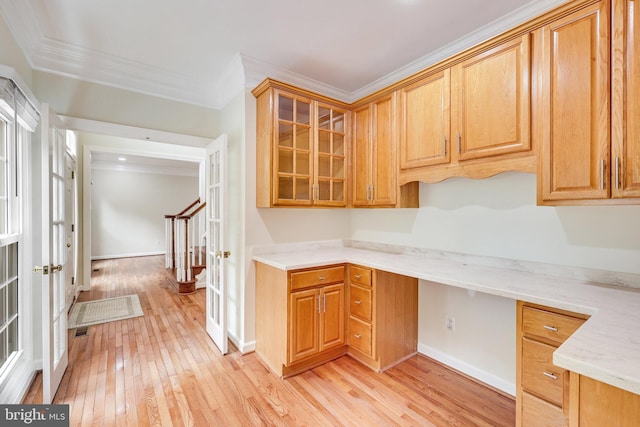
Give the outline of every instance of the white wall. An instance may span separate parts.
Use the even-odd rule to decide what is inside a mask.
[[[400,210],[351,210],[351,238],[355,240],[394,244],[464,253],[635,273],[640,273],[640,206],[562,207],[536,207],[536,175],[521,173],[504,173],[488,179],[478,180],[455,178],[436,184],[420,184],[420,208]],[[462,369],[498,383],[515,383],[515,302],[498,297],[478,294],[472,295],[458,289],[421,281],[419,296],[420,317],[419,344],[422,351],[441,357]],[[446,316],[455,316],[457,321],[455,332],[446,331]]]
[[[111,258],[165,253],[165,227],[164,214],[177,214],[198,197],[198,177],[92,169],[91,207],[91,259]]]
[[[3,17],[0,16],[0,40],[2,41],[0,44],[0,64],[14,68],[27,85],[31,86],[32,82],[32,70],[22,51],[13,37]]]

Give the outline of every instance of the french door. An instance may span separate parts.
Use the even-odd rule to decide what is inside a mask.
[[[206,266],[206,329],[216,345],[224,355],[228,352],[227,315],[226,305],[227,289],[227,261],[230,254],[228,250],[226,233],[227,227],[226,197],[227,181],[227,138],[225,134],[210,143],[207,148],[205,168],[206,204],[207,259]]]
[[[65,219],[66,164],[65,157],[67,144],[64,126],[57,115],[51,112],[47,104],[43,104],[41,110],[42,123],[41,127],[42,181],[42,266],[34,269],[42,273],[43,345],[43,403],[48,404],[52,402],[68,363],[66,294],[65,289],[65,278],[67,259],[67,233]]]

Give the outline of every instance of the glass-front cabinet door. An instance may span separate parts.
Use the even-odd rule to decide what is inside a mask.
[[[273,175],[274,205],[284,205],[346,206],[347,165],[346,148],[347,111],[300,96],[284,92],[276,91],[275,96],[276,125],[275,138],[275,158]]]
[[[308,205],[312,203],[313,193],[313,142],[312,137],[313,133],[312,122],[313,106],[311,100],[287,94],[276,93],[276,102],[277,119],[276,128],[276,153],[274,165],[275,169],[274,173],[275,185],[275,200],[277,204],[293,204]]]
[[[315,189],[314,201],[316,205],[341,206],[346,205],[346,170],[347,166],[346,151],[346,137],[345,133],[347,112],[318,102],[317,111],[317,147],[316,152],[317,164],[315,178]]]

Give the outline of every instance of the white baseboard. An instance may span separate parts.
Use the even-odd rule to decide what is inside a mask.
[[[256,343],[255,340],[250,342],[243,342],[236,337],[232,334],[229,334],[228,338],[239,350],[242,355],[249,353],[254,352],[256,347]]]
[[[418,344],[418,352],[454,369],[455,369],[488,385],[515,397],[516,392],[516,388],[515,384],[505,380],[490,373],[480,369],[461,360],[451,356],[432,347],[422,344]]]
[[[117,254],[109,255],[99,255],[91,256],[91,261],[97,260],[112,259],[123,258],[142,257],[146,256],[165,255],[166,251],[152,251],[154,252],[132,253]]]

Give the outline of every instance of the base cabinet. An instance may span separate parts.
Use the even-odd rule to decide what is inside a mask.
[[[349,310],[348,331],[348,354],[376,371],[382,371],[412,356],[417,353],[418,297],[418,279],[355,265],[348,265],[348,306]]]
[[[341,265],[287,272],[261,263],[256,263],[256,351],[273,372],[282,377],[293,375],[346,354],[345,335],[345,267]]]
[[[553,352],[584,323],[586,316],[517,301],[517,351],[516,400],[516,425],[524,427],[537,426],[567,426],[569,411],[569,372],[553,364]]]
[[[334,265],[288,272],[262,263],[256,262],[256,351],[267,366],[280,377],[295,375],[348,353],[352,357],[377,371],[381,371],[417,354],[418,304],[418,279],[355,265]]]
[[[598,381],[588,377],[571,372],[571,404],[570,427],[608,426],[625,427],[635,427],[640,425],[640,395],[635,394]]]

